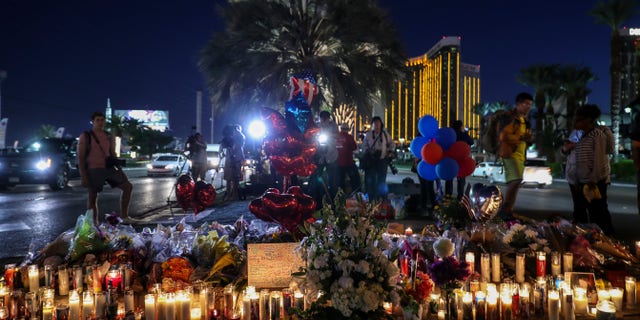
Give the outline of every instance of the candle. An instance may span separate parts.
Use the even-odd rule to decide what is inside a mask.
[[[538,277],[535,284],[534,293],[534,311],[536,315],[542,315],[543,313],[545,302],[545,298],[547,294],[546,291],[546,282],[544,277]]]
[[[95,303],[95,313],[97,318],[100,318],[106,315],[106,306],[107,302],[106,295],[104,292],[96,292],[94,297]]]
[[[259,302],[260,306],[260,320],[265,320],[269,319],[269,303],[270,293],[268,289],[262,289],[260,292]]]
[[[469,268],[472,275],[473,274],[475,270],[475,253],[473,252],[466,252],[465,255],[465,261],[469,264]]]
[[[166,297],[165,309],[166,311],[165,316],[165,320],[172,320],[176,319],[176,299],[174,294],[172,293],[168,293]]]
[[[88,291],[84,291],[86,292],[83,292],[82,311],[82,319],[86,319],[90,317],[93,313],[94,307],[94,301],[92,293]]]
[[[565,252],[563,255],[563,271],[566,272],[572,272],[573,270],[573,254],[570,252]]]
[[[102,276],[100,268],[100,266],[96,265],[94,265],[91,269],[91,283],[93,290],[95,293],[103,291],[102,290]]]
[[[148,320],[156,320],[157,318],[156,308],[155,301],[155,296],[152,294],[146,294],[145,297],[145,319]]]
[[[383,302],[382,307],[383,305],[383,309],[385,313],[386,314],[392,314],[393,311],[392,304],[391,302]]]
[[[511,320],[513,319],[512,306],[512,295],[509,291],[509,293],[505,292],[500,295],[501,303],[501,319],[504,320]]]
[[[500,253],[492,253],[491,256],[491,277],[492,277],[491,281],[497,283],[501,282],[500,265]]]
[[[81,319],[80,314],[80,296],[77,290],[71,290],[69,294],[69,319]]]
[[[270,293],[270,301],[269,305],[270,315],[270,320],[279,320],[281,315],[281,309],[280,311],[281,303],[281,296],[280,292],[274,291]]]
[[[42,320],[53,320],[53,307],[48,305],[47,306],[43,306],[42,311]]]
[[[130,311],[134,311],[134,294],[133,290],[127,288],[124,292],[124,309],[125,313],[129,312]]]
[[[83,274],[82,269],[79,265],[74,265],[73,268],[73,289],[75,289],[78,293],[82,293],[83,289]]]
[[[63,296],[69,294],[69,274],[67,269],[66,266],[59,266],[58,269],[58,285],[59,295]]]
[[[438,320],[445,320],[445,311],[443,310],[439,310],[437,314],[437,316]]]
[[[70,308],[68,305],[64,304],[58,304],[55,309],[55,316],[56,320],[69,320]]]
[[[484,291],[479,291],[475,293],[476,304],[476,308],[475,319],[478,320],[485,320],[486,310],[486,296]]]
[[[611,301],[599,301],[596,306],[596,319],[599,320],[614,320],[616,319],[615,312],[616,314],[616,309],[614,305]]]
[[[190,294],[186,291],[178,291],[178,292],[175,298],[176,304],[176,312],[178,320],[190,320],[191,300]]]
[[[166,320],[167,316],[167,294],[163,293],[159,293],[157,294],[156,303],[156,316],[158,320]]]
[[[586,294],[586,289],[578,287],[574,287],[574,295],[573,299],[574,303],[574,310],[575,314],[581,314],[579,315],[587,314],[588,312],[588,302]]]
[[[190,319],[193,320],[201,320],[202,318],[202,312],[200,307],[193,307],[191,310],[190,315]]]
[[[620,288],[616,288],[614,287],[609,290],[610,299],[614,304],[615,308],[618,310],[622,310],[623,306],[623,290]]]
[[[523,253],[517,253],[516,256],[516,264],[515,281],[518,283],[523,283],[525,280],[525,254]]]
[[[491,274],[490,269],[491,271],[490,264],[490,254],[486,253],[482,253],[481,256],[480,266],[481,268],[481,280],[485,282],[490,282],[490,278]]]
[[[223,292],[224,296],[224,313],[225,317],[230,318],[233,314],[234,310],[235,294],[233,285],[230,284],[225,287]]]
[[[598,301],[605,301],[609,300],[610,302],[610,298],[611,298],[608,290],[598,290],[597,293]]]
[[[11,290],[13,289],[14,285],[14,280],[16,268],[16,264],[6,264],[5,267],[5,280],[7,287]]]
[[[629,277],[625,277],[626,302],[627,308],[635,308],[636,304],[636,281],[635,277],[627,276]]]
[[[404,233],[406,237],[407,236],[412,236],[413,234],[413,230],[409,227],[407,228],[406,228]]]
[[[561,263],[560,254],[557,252],[552,252],[551,255],[551,273],[553,277],[560,275],[561,271]]]
[[[250,294],[245,294],[244,296],[243,294],[242,305],[243,307],[242,312],[243,316],[243,320],[251,320],[252,309],[251,308],[251,299]]]
[[[255,292],[254,292],[250,294],[251,312],[251,320],[260,320],[260,316],[259,294]],[[300,300],[300,310],[303,310],[304,304],[304,298],[301,294],[302,298]]]
[[[528,283],[523,283],[521,288],[519,291],[519,298],[520,302],[519,313],[521,319],[528,319],[531,317],[530,304],[531,303],[530,298],[530,287]]]
[[[550,290],[548,294],[548,319],[551,320],[558,320],[559,318],[559,310],[560,306],[559,301],[559,292],[555,290]]]
[[[498,295],[497,292],[492,292],[488,294],[486,299],[487,303],[486,314],[486,319],[489,320],[499,320],[499,314],[497,306],[498,299]]]
[[[304,296],[300,291],[296,290],[294,294],[294,307],[302,311],[304,308]]]
[[[44,286],[46,287],[53,288],[53,269],[51,265],[45,265],[44,268]]]
[[[563,287],[563,298],[561,306],[562,308],[564,320],[574,320],[575,318],[575,309],[574,302],[573,293],[571,289],[567,287]]]
[[[105,284],[107,288],[111,287],[111,288],[119,289],[122,281],[122,276],[120,270],[117,268],[113,268],[108,271],[106,276],[105,277]]]
[[[538,251],[536,255],[536,276],[539,277],[544,277],[546,274],[546,253],[543,251]]]
[[[462,316],[463,320],[473,320],[473,297],[471,293],[466,291],[463,295],[462,300]]]
[[[29,291],[34,292],[38,292],[39,288],[39,270],[37,265],[30,265],[28,268],[29,289]]]

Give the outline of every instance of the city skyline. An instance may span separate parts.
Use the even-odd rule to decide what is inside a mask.
[[[214,8],[219,1],[194,0],[188,3],[140,1],[86,1],[73,0],[60,3],[9,0],[0,2],[0,36],[4,49],[0,51],[0,69],[8,73],[2,84],[2,117],[9,117],[7,145],[17,139],[24,143],[36,129],[45,124],[67,128],[67,133],[76,136],[89,127],[89,116],[93,110],[105,110],[107,98],[111,99],[112,109],[154,109],[169,110],[171,133],[178,137],[187,136],[195,122],[196,91],[204,90],[202,125],[204,137],[209,137],[209,114],[204,77],[197,68],[198,53],[205,45],[212,33],[223,28],[223,22],[217,17]],[[482,78],[481,101],[512,101],[517,92],[534,90],[518,84],[515,78],[520,69],[538,63],[576,64],[590,67],[599,78],[589,86],[593,91],[588,100],[608,111],[609,83],[608,73],[610,30],[608,26],[598,25],[587,13],[597,1],[572,0],[560,2],[545,1],[518,3],[498,1],[461,1],[434,3],[382,0],[379,5],[389,10],[409,57],[421,56],[443,36],[461,36],[462,61],[480,65]],[[637,14],[627,26],[640,26]]]

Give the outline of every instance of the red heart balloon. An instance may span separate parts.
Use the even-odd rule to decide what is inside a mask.
[[[310,161],[306,161],[304,165],[298,168],[295,172],[295,174],[302,177],[306,177],[311,175],[317,168],[315,164]]]
[[[291,186],[287,189],[286,193],[291,194],[295,196],[300,196],[304,195],[304,192],[303,192],[301,187],[299,186]]]
[[[216,192],[214,187],[210,184],[203,181],[199,181],[195,184],[193,204],[194,213],[196,214],[202,211],[213,204],[216,196]]]
[[[273,222],[273,220],[270,215],[266,208],[263,206],[261,197],[256,199],[252,200],[249,205],[249,209],[251,213],[252,213],[258,218],[264,221],[269,222]]]
[[[302,148],[301,153],[300,153],[302,157],[306,159],[310,159],[314,156],[317,151],[317,146],[313,144],[309,144]]]
[[[191,205],[193,200],[195,184],[192,178],[188,175],[184,174],[177,179],[176,186],[176,198],[179,205],[186,211]]]
[[[271,132],[278,135],[282,133],[286,129],[287,125],[284,116],[279,112],[273,109],[265,107],[261,109],[261,114],[263,119],[267,120],[274,132]]]
[[[315,141],[317,136],[321,130],[320,127],[313,125],[315,126],[308,126],[305,131],[304,134],[305,139],[308,141]]]

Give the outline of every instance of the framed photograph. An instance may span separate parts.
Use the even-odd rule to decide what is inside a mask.
[[[594,273],[570,272],[565,272],[565,281],[573,288],[577,287],[584,288],[586,292],[589,303],[595,304],[597,301],[597,291],[596,286],[595,277]]]

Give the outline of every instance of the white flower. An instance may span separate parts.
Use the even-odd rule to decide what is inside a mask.
[[[524,231],[524,232],[527,238],[535,239],[537,236],[538,235],[536,231],[529,229],[528,229]]]
[[[339,285],[343,288],[347,289],[352,287],[353,285],[353,279],[347,276],[345,276],[343,275],[338,281]]]
[[[360,260],[356,268],[357,271],[363,274],[366,274],[370,273],[370,267],[369,263],[365,260]]]
[[[450,239],[446,238],[440,238],[434,242],[433,247],[433,248],[435,252],[439,257],[444,258],[448,257],[452,255],[454,251],[454,245]]]

